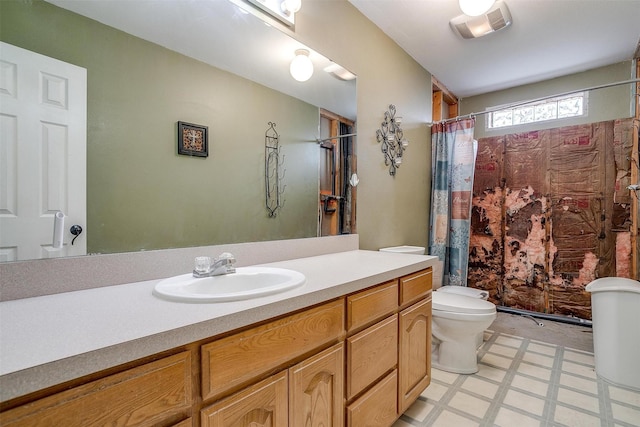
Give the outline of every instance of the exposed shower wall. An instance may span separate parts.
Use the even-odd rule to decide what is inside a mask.
[[[626,188],[630,183],[630,164],[628,159],[632,145],[632,118],[480,139],[475,177],[468,286],[489,290],[491,301],[501,305],[543,312],[591,319],[590,295],[583,289],[594,278],[609,276],[630,277],[630,194]]]

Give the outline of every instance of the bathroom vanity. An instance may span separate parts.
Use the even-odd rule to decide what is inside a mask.
[[[0,422],[3,426],[42,425],[86,426],[91,425],[218,426],[300,426],[308,423],[338,426],[390,426],[430,383],[432,266],[436,257],[356,250],[272,263],[268,266],[297,270],[307,277],[306,285],[280,294],[244,301],[210,304],[193,304],[164,301],[152,295],[156,280],[0,303],[3,318],[13,318],[11,326],[2,328],[2,373],[0,380],[3,401]]]

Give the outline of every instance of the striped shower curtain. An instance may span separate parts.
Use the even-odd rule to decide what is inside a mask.
[[[477,141],[473,138],[475,119],[473,118],[453,122],[434,124],[432,128],[432,162],[431,219],[429,241],[429,254],[436,256],[443,262],[443,270],[442,285],[467,285],[467,275],[473,183],[477,146]]]

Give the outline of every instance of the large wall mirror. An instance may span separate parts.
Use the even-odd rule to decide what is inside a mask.
[[[114,253],[243,242],[312,237],[319,236],[319,170],[322,156],[326,156],[317,140],[323,137],[320,124],[320,111],[328,111],[349,121],[356,120],[356,79],[345,79],[343,74],[325,71],[333,62],[276,28],[238,7],[235,0],[137,0],[123,1],[95,0],[5,0],[0,3],[0,37],[3,42],[87,69],[86,150],[86,223],[79,239],[85,239],[87,254]],[[273,217],[265,207],[265,134],[273,122],[281,140],[283,207]],[[208,128],[208,157],[178,155],[177,142],[178,121]],[[288,70],[296,49],[308,49],[315,68],[312,76],[307,82],[294,81]],[[43,251],[45,257],[68,256],[72,236],[66,223],[63,249]],[[5,261],[20,259],[5,256]]]

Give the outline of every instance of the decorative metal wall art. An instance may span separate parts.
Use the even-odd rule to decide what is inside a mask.
[[[265,203],[269,217],[275,217],[277,213],[278,209],[282,208],[284,204],[283,196],[286,185],[282,185],[282,181],[286,172],[283,168],[284,162],[284,155],[280,155],[279,136],[275,128],[276,124],[273,122],[268,122],[269,127],[265,133]]]
[[[177,143],[178,141],[178,154],[199,157],[208,157],[208,127],[179,121],[178,126]]]
[[[397,170],[402,162],[403,153],[410,142],[403,137],[403,132],[401,128],[402,117],[396,117],[396,108],[392,103],[384,114],[385,118],[381,125],[380,129],[376,131],[376,136],[377,140],[381,145],[381,150],[384,155],[385,165],[389,167],[389,172],[391,176],[395,176]]]

